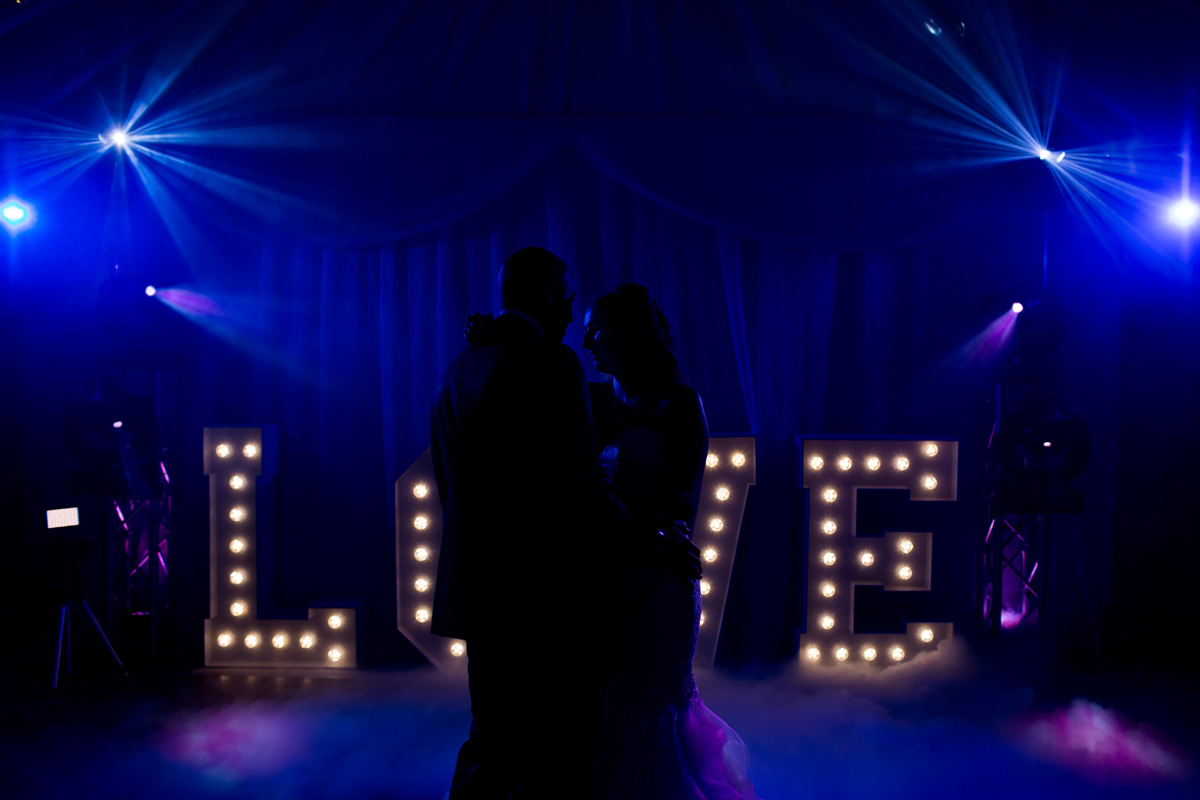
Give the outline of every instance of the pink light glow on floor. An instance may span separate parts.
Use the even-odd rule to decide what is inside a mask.
[[[1024,748],[1032,755],[1070,769],[1096,784],[1144,784],[1185,780],[1191,773],[1190,763],[1160,736],[1144,727],[1131,722],[1115,712],[1084,699],[1077,699],[1068,707],[1049,713],[1031,717],[1018,724],[1015,734]]]

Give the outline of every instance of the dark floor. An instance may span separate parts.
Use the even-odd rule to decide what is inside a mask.
[[[697,676],[706,703],[740,732],[751,752],[751,777],[765,800],[859,798],[1200,798],[1194,755],[1198,745],[1196,675],[1175,668],[1136,666],[1091,672],[1014,668],[1012,654],[982,657],[959,640],[941,652],[882,673],[815,675],[792,666],[769,677],[746,678],[703,672]],[[0,798],[407,798],[437,800],[443,796],[469,718],[465,680],[426,670],[301,675],[270,672],[138,672],[131,690],[98,664],[67,681],[54,716],[46,715],[45,675],[9,670],[0,677]],[[563,735],[572,731],[570,698],[563,699]]]

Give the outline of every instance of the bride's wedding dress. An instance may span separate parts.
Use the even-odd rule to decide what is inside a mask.
[[[621,666],[610,683],[606,695],[593,796],[610,800],[752,800],[756,797],[747,773],[747,750],[738,733],[706,707],[697,690],[692,668],[700,621],[701,597],[699,588],[679,578],[649,554],[634,554],[627,559],[617,552],[614,563],[626,563],[603,591],[610,591],[627,621],[622,639],[615,644]],[[629,429],[605,447],[600,460],[613,479],[614,492],[629,506],[650,513],[679,514],[677,505],[673,510],[662,486],[667,440],[649,427]]]

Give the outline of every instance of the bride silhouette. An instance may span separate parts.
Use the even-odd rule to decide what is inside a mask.
[[[678,576],[653,552],[625,560],[615,584],[624,617],[619,665],[606,690],[592,794],[594,798],[674,800],[750,800],[756,796],[746,773],[747,751],[739,735],[705,706],[698,692],[692,669],[701,611],[699,586]],[[591,385],[594,423],[601,465],[611,480],[613,493],[633,510],[694,523],[708,443],[708,429],[701,399],[685,378],[676,356],[667,318],[644,286],[630,283],[598,298],[586,312],[583,347],[591,356],[595,369],[611,380]]]

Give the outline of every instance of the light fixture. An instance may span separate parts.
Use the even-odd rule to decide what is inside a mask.
[[[418,547],[414,552],[414,556],[417,560],[422,562],[427,560],[429,556],[429,552],[427,548],[423,547]]]
[[[879,458],[875,456],[872,456],[867,459],[866,464],[869,470],[874,471],[879,469],[881,465],[881,462]]]
[[[414,583],[414,588],[419,592],[423,592],[427,591],[430,587],[430,582],[425,578],[418,578]]]
[[[874,561],[874,557],[872,553],[868,552],[865,552],[860,555],[860,561],[863,566],[869,566],[873,565]]]
[[[815,647],[809,647],[806,651],[806,655],[809,660],[814,661],[819,660],[820,656],[820,652],[819,648]]]
[[[1018,302],[1014,302],[1011,307],[1012,312],[1016,314],[1020,314],[1024,309],[1023,303]]]
[[[333,629],[337,629],[341,627],[343,623],[343,618],[339,615],[335,614],[328,617],[328,623],[329,627]]]
[[[425,608],[418,608],[414,615],[417,622],[422,623],[429,621],[430,617],[430,611]]]
[[[246,516],[244,508],[236,507],[229,512],[230,519],[236,522],[242,521]]]
[[[2,216],[5,222],[14,225],[18,224],[24,221],[28,215],[27,210],[22,206],[14,201],[11,201],[0,207],[0,216]]]
[[[244,641],[246,646],[250,648],[256,648],[260,643],[260,638],[256,633],[251,633],[246,636]]]
[[[822,497],[825,502],[830,503],[834,502],[837,498],[837,493],[835,489],[829,488],[822,493]]]
[[[822,595],[827,598],[834,596],[836,589],[833,583],[827,582],[822,584],[821,589]]]
[[[863,658],[868,661],[873,661],[877,656],[877,650],[873,647],[866,647],[862,652]]]
[[[719,532],[723,529],[724,525],[723,520],[718,517],[713,517],[710,521],[709,525],[710,529],[714,532]]]
[[[217,642],[219,646],[223,648],[229,646],[232,642],[232,635],[228,633],[223,633],[218,636]]]
[[[1170,217],[1172,221],[1181,226],[1188,226],[1195,222],[1200,216],[1200,206],[1188,198],[1184,198],[1173,205],[1170,210]]]
[[[413,526],[418,530],[425,530],[428,528],[429,522],[428,518],[423,515],[419,515],[413,519]]]
[[[243,451],[244,456],[248,458],[255,458],[258,454],[258,447],[254,444],[248,444],[244,446]]]
[[[231,614],[234,616],[243,616],[246,612],[246,605],[243,601],[238,601],[233,603],[230,607]]]
[[[811,458],[809,463],[811,468],[815,470],[819,470],[823,467],[824,463],[823,459],[819,456],[815,456]]]
[[[240,475],[234,475],[230,481],[230,487],[236,490],[242,489],[246,484],[245,478]]]
[[[246,543],[244,539],[238,538],[234,538],[230,543],[229,547],[230,551],[236,554],[242,553],[246,548]]]
[[[838,464],[839,469],[843,471],[849,470],[852,466],[852,460],[848,457],[844,456],[839,459]]]
[[[451,654],[456,657],[460,657],[464,655],[465,651],[465,645],[460,642],[456,642],[451,645],[450,650]]]
[[[703,551],[702,556],[706,562],[712,563],[716,560],[717,556],[717,551],[713,548],[708,548]]]
[[[831,551],[825,551],[821,557],[823,563],[827,566],[833,566],[836,562],[836,554]]]
[[[895,466],[898,470],[903,471],[907,470],[910,466],[910,462],[908,458],[903,456],[898,456],[895,461]]]
[[[300,639],[299,642],[302,648],[309,649],[315,645],[315,636],[311,634],[303,634]]]
[[[898,576],[903,580],[908,580],[912,578],[913,572],[911,568],[907,566],[901,566],[898,570]]]
[[[937,445],[932,443],[928,443],[924,448],[924,454],[928,457],[933,457],[937,455],[939,451]]]
[[[340,648],[335,647],[328,651],[328,656],[329,660],[336,663],[341,660],[343,654]]]
[[[706,456],[706,466],[710,468],[716,467],[719,463],[719,459],[717,455],[711,453]]]
[[[702,595],[708,595],[711,590],[711,584],[706,580],[700,580],[699,585],[700,591]]]
[[[287,636],[282,633],[277,633],[272,639],[272,645],[278,649],[281,649],[287,645]]]
[[[731,461],[734,467],[740,467],[744,465],[746,461],[744,454],[739,452],[732,455]]]
[[[419,499],[425,498],[428,494],[428,487],[422,483],[416,485],[413,489],[413,495]]]
[[[845,647],[838,647],[835,651],[835,657],[840,661],[844,661],[848,659],[849,653],[848,649]]]
[[[922,483],[923,487],[927,490],[933,490],[937,485],[937,481],[935,477],[930,475],[924,477]]]
[[[718,501],[724,501],[728,500],[730,496],[730,492],[728,488],[724,487],[717,488],[717,490],[715,495]]]
[[[825,615],[820,618],[819,623],[822,629],[828,630],[834,628],[834,620],[832,616],[828,615]]]
[[[231,453],[231,447],[227,444],[218,445],[215,451],[217,456],[221,458],[227,458]]]
[[[897,646],[892,648],[890,652],[891,658],[896,661],[899,661],[903,659],[905,655],[905,651],[901,647]]]
[[[145,294],[149,297],[153,297],[157,294],[157,289],[153,285],[149,285],[145,287]]]
[[[922,642],[929,643],[933,641],[934,635],[933,630],[926,628],[921,630],[919,636]]]
[[[914,545],[912,541],[907,539],[899,541],[899,548],[902,553],[907,554],[911,553],[914,549]]]
[[[231,583],[238,585],[242,584],[245,581],[246,575],[244,570],[238,569],[231,572],[229,578]]]

